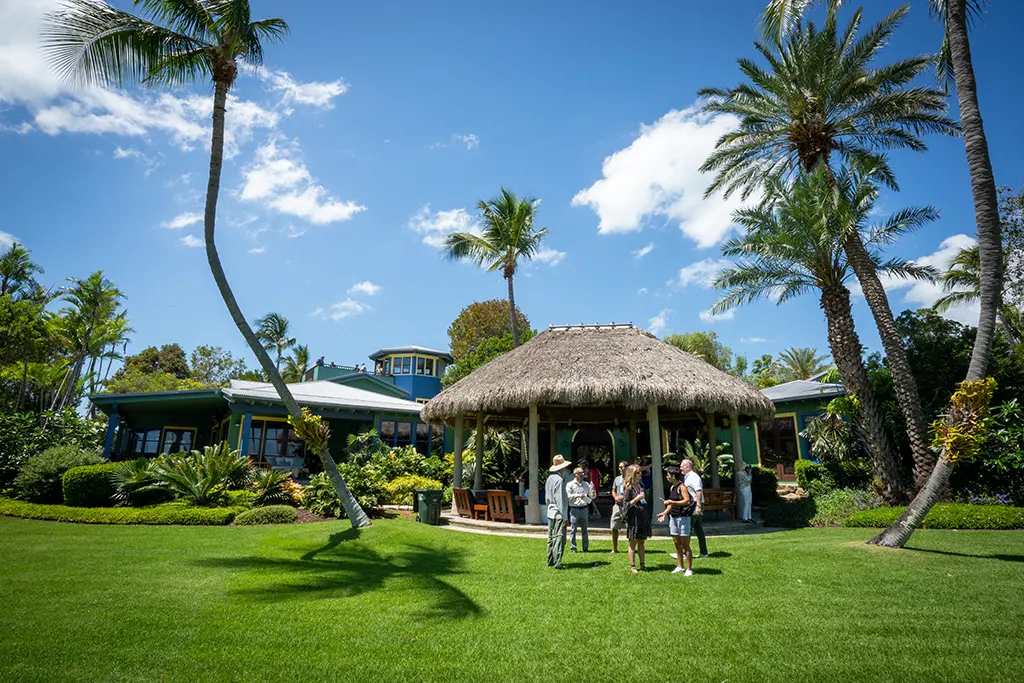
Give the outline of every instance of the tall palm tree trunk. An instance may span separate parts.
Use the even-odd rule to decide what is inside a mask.
[[[977,381],[985,377],[993,343],[997,315],[1001,304],[1003,259],[1001,229],[998,210],[998,200],[978,98],[968,33],[966,0],[948,0],[946,7],[946,31],[950,46],[962,128],[972,187],[981,265],[980,282],[980,317],[966,381]],[[886,547],[902,548],[936,502],[947,484],[952,468],[942,453],[927,483],[893,524],[867,542]]]
[[[271,381],[289,414],[297,419],[301,419],[301,410],[272,362],[243,315],[226,278],[214,241],[216,213],[223,159],[225,111],[228,89],[237,71],[237,66],[233,63],[220,66],[219,73],[215,73],[215,82],[210,169],[204,216],[204,235],[208,260],[214,279],[233,320]],[[370,525],[370,520],[346,485],[335,462],[328,449],[324,448],[318,454],[353,527],[362,527]]]
[[[857,398],[860,404],[859,423],[864,436],[874,469],[882,484],[882,495],[887,502],[894,503],[904,500],[899,466],[891,451],[884,428],[884,423],[868,381],[867,373],[861,358],[862,347],[854,326],[849,291],[842,284],[823,287],[820,301],[827,320],[828,338],[833,357],[847,387]]]
[[[508,294],[510,309],[510,321],[513,338],[514,348],[517,348],[520,344],[520,335],[516,313],[516,308],[513,283],[513,275],[508,272],[505,276],[507,280],[508,288]]]
[[[843,245],[849,262],[856,274],[877,326],[892,376],[895,392],[904,417],[914,463],[915,490],[920,490],[925,484],[937,459],[931,451],[927,425],[916,384],[907,357],[885,290],[878,276],[877,271],[858,233],[853,232]]]

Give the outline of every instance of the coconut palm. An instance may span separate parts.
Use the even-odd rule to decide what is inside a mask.
[[[738,211],[733,218],[747,233],[724,243],[723,254],[740,259],[737,263],[716,275],[714,286],[727,291],[711,310],[718,313],[748,302],[773,297],[780,304],[807,292],[816,291],[826,318],[830,348],[845,385],[860,400],[860,422],[876,474],[882,481],[885,498],[894,502],[902,497],[900,468],[887,440],[882,414],[869,385],[862,357],[862,346],[854,326],[848,282],[854,277],[841,246],[849,230],[861,230],[874,267],[896,277],[934,277],[932,270],[896,258],[883,263],[875,248],[935,217],[928,209],[909,209],[900,212],[867,231],[859,219],[872,209],[871,182],[843,169],[834,178],[824,165],[789,185],[778,178],[767,183],[764,200],[759,206]]]
[[[837,15],[841,1],[829,1],[824,26],[804,21],[801,12],[808,3],[800,0],[780,0],[782,16],[777,25],[788,27],[755,46],[769,64],[766,70],[746,58],[739,60],[740,69],[749,81],[730,90],[711,88],[703,90],[705,112],[732,114],[740,118],[739,129],[722,137],[701,169],[717,173],[707,193],[741,191],[745,197],[770,180],[808,172],[823,163],[833,173],[832,164],[869,170],[872,175],[894,189],[898,185],[881,150],[896,149],[925,150],[922,133],[956,133],[957,127],[946,115],[945,95],[939,88],[911,85],[914,79],[930,66],[932,57],[920,56],[873,68],[872,64],[909,9],[905,6],[897,9],[858,38],[862,11],[857,9],[847,27],[840,31]],[[915,484],[922,487],[935,461],[918,392],[883,284],[857,231],[851,231],[842,245],[874,317],[892,373],[895,392],[906,422],[915,465]]]
[[[256,336],[262,344],[265,351],[276,351],[276,358],[275,367],[279,372],[284,351],[294,346],[296,342],[295,338],[289,336],[290,328],[290,323],[282,314],[272,312],[256,321]]]
[[[779,357],[785,376],[790,380],[806,380],[826,370],[829,366],[827,354],[819,356],[816,348],[789,348],[780,353]]]
[[[156,87],[178,86],[212,80],[213,96],[210,166],[204,215],[204,237],[208,262],[215,282],[233,320],[275,388],[288,413],[295,419],[302,419],[302,413],[278,371],[243,315],[227,280],[215,244],[216,215],[224,153],[224,133],[228,94],[238,75],[240,62],[253,67],[263,64],[263,42],[280,40],[288,34],[288,25],[282,18],[252,20],[249,0],[134,0],[133,6],[147,16],[139,16],[115,8],[97,0],[64,0],[59,9],[44,17],[43,48],[61,79],[100,85],[136,83]],[[353,526],[368,526],[369,520],[350,492],[327,448],[318,450],[323,465]]]
[[[949,268],[940,278],[946,293],[933,303],[933,309],[941,313],[952,307],[970,305],[979,302],[981,291],[981,261],[979,245],[960,250],[951,263]],[[1018,308],[1008,301],[1005,290],[1001,296],[1001,303],[997,319],[1000,328],[1012,344],[1019,344],[1022,340],[1022,331],[1016,324],[1020,316]],[[1004,254],[1004,271],[1007,258],[1010,254]]]
[[[539,250],[542,242],[548,232],[547,228],[534,229],[534,223],[537,200],[530,198],[520,198],[503,187],[500,195],[494,199],[478,202],[477,206],[483,225],[481,234],[467,232],[450,234],[446,239],[444,257],[451,260],[470,260],[492,271],[500,270],[507,281],[510,317],[514,348],[519,346],[520,334],[516,313],[513,280],[521,259],[530,260]]]
[[[0,296],[10,296],[15,299],[20,295],[30,296],[38,285],[33,279],[33,275],[44,273],[43,269],[32,261],[29,252],[21,244],[13,243],[9,249],[0,256]]]
[[[285,358],[285,369],[282,375],[286,382],[294,383],[303,381],[310,365],[310,354],[308,345],[296,345],[294,348],[290,357]]]

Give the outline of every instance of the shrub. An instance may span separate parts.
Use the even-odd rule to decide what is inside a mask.
[[[253,507],[256,496],[255,492],[247,490],[242,490],[238,491],[227,491],[224,495],[224,506],[244,509],[248,509]]]
[[[814,498],[806,498],[794,500],[785,500],[777,498],[772,502],[768,504],[763,513],[763,522],[766,527],[796,528],[809,526],[816,512],[816,506]]]
[[[225,490],[237,488],[242,481],[247,482],[251,474],[248,459],[224,444],[217,446],[207,446],[201,451],[192,450],[190,454],[183,453],[161,456],[154,460],[151,470],[158,486],[196,505],[203,506],[217,505],[223,502]]]
[[[92,420],[79,415],[75,409],[69,408],[63,411],[40,413],[31,412],[15,413],[0,413],[0,491],[10,486],[28,460],[53,446],[73,446],[89,451],[99,452],[102,447],[106,428],[105,420]]]
[[[450,485],[453,477],[453,456],[451,459],[432,456],[423,460],[421,467],[421,474],[431,479],[439,481],[445,485]]]
[[[795,461],[794,466],[797,483],[801,488],[808,489],[812,482],[821,482],[827,488],[835,488],[836,482],[832,474],[824,464],[802,459]]]
[[[341,511],[340,502],[331,482],[325,473],[320,473],[311,477],[310,482],[303,488],[302,501],[302,507],[314,514],[323,517],[341,517]]]
[[[921,526],[926,529],[995,530],[1024,529],[1024,508],[995,505],[940,504],[934,506],[925,518]],[[851,527],[887,527],[895,521],[903,511],[903,507],[887,507],[855,513],[846,519],[844,526]]]
[[[837,488],[864,489],[870,487],[874,474],[869,465],[862,461],[850,461],[823,463],[818,463],[807,460],[798,460],[795,464],[795,469],[798,485],[808,491],[818,482],[818,491],[829,490]]]
[[[270,505],[268,506],[258,507],[242,512],[235,517],[234,524],[239,525],[289,524],[296,521],[297,517],[297,513],[295,509],[289,505]]]
[[[0,515],[34,519],[95,524],[193,525],[222,525],[229,524],[240,510],[233,508],[200,508],[174,503],[170,503],[144,508],[83,508],[60,505],[43,505],[5,499],[0,499]]]
[[[146,458],[140,458],[135,460],[118,463],[116,468],[111,472],[111,480],[115,489],[114,500],[118,506],[142,507],[167,502],[173,499],[173,493],[161,487],[154,473],[154,461]]]
[[[388,503],[396,505],[413,505],[414,491],[420,489],[443,489],[441,482],[418,475],[403,475],[385,484],[386,499]]]
[[[114,497],[117,491],[112,479],[112,475],[120,466],[116,463],[105,463],[103,464],[78,466],[67,470],[62,477],[63,500],[66,505],[74,507],[112,507],[115,502]]]
[[[778,495],[777,491],[778,483],[777,475],[774,469],[755,465],[752,469],[752,476],[751,491],[753,504],[760,506],[764,506],[769,504],[777,499]]]
[[[288,505],[294,505],[298,502],[293,498],[293,490],[290,485],[293,481],[289,472],[278,470],[259,468],[254,474],[251,486],[255,495],[253,506]]]
[[[836,489],[819,496],[815,496],[816,513],[810,521],[811,526],[842,526],[848,517],[861,511],[873,509],[882,505],[882,499],[872,491],[849,489]]]
[[[369,464],[361,466],[350,462],[339,465],[339,469],[348,487],[359,503],[365,509],[379,508],[387,497],[384,487],[388,480],[385,476],[380,461],[388,456],[381,455],[373,458]]]
[[[63,501],[62,480],[64,473],[73,467],[84,465],[102,464],[104,460],[98,453],[73,446],[56,446],[48,449],[39,454],[28,459],[14,483],[14,488],[19,498],[31,502],[49,504],[58,504]]]

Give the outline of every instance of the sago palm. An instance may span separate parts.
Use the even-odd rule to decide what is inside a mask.
[[[860,199],[865,195],[872,197],[869,182],[842,169],[834,178],[823,165],[810,174],[801,175],[790,185],[779,179],[770,181],[765,189],[765,198],[759,206],[738,211],[733,219],[746,230],[744,236],[726,241],[722,254],[737,258],[739,262],[716,275],[715,286],[726,292],[711,310],[719,312],[753,301],[772,297],[780,304],[805,293],[817,292],[826,318],[830,350],[846,386],[860,400],[860,422],[876,474],[882,482],[886,499],[894,502],[902,497],[900,469],[886,435],[882,414],[871,389],[861,355],[862,346],[854,326],[848,282],[854,277],[841,246],[847,232],[865,228],[853,218],[869,211],[871,202]],[[931,269],[898,259],[883,262],[874,248],[934,218],[928,209],[910,209],[897,213],[862,236],[872,251],[868,252],[875,268],[898,277],[935,277]]]
[[[740,120],[739,129],[722,137],[701,169],[717,174],[708,191],[751,193],[773,178],[785,178],[810,171],[822,163],[833,174],[833,165],[874,169],[873,174],[891,188],[898,186],[883,152],[890,149],[925,150],[922,133],[956,134],[957,127],[946,115],[945,95],[938,87],[912,86],[912,82],[932,64],[931,56],[912,57],[886,65],[874,66],[874,62],[909,9],[903,5],[859,37],[862,10],[855,11],[847,28],[840,30],[837,14],[842,2],[829,1],[824,24],[820,27],[803,19],[801,12],[808,2],[783,1],[786,31],[772,35],[767,44],[754,43],[768,64],[767,70],[748,59],[739,60],[740,69],[749,81],[729,90],[711,88],[700,91],[707,100],[704,111],[736,115]],[[852,231],[842,244],[876,322],[894,380],[894,387],[905,421],[915,463],[915,484],[922,487],[935,461],[917,388],[885,290],[858,233]]]
[[[290,332],[290,323],[284,316],[278,313],[272,312],[256,321],[257,328],[256,333],[257,338],[262,342],[264,350],[277,352],[275,366],[279,372],[284,351],[294,346],[296,342],[295,338],[289,336]]]
[[[779,358],[787,379],[796,380],[806,380],[822,372],[828,368],[829,355],[818,356],[816,348],[789,348],[780,353]]]
[[[279,40],[288,35],[288,24],[280,17],[252,21],[249,0],[134,0],[133,6],[146,16],[139,16],[110,6],[98,0],[65,0],[59,9],[45,17],[42,45],[58,75],[66,80],[104,85],[138,84],[155,87],[172,87],[212,80],[213,98],[210,163],[204,215],[204,236],[207,258],[212,274],[231,317],[274,386],[289,415],[301,419],[301,411],[271,359],[248,324],[227,281],[215,244],[216,216],[224,154],[224,132],[228,93],[238,76],[239,62],[258,67],[263,62],[263,42]],[[369,525],[369,519],[348,490],[330,453],[325,449],[318,453],[353,526]]]
[[[443,255],[450,260],[470,260],[492,271],[500,270],[507,281],[510,320],[514,347],[519,347],[520,333],[516,312],[513,282],[520,260],[530,260],[539,250],[542,242],[548,232],[547,228],[535,229],[534,224],[537,201],[531,198],[520,198],[503,187],[499,196],[488,201],[480,200],[477,205],[483,225],[481,235],[470,233],[453,233],[447,237]]]

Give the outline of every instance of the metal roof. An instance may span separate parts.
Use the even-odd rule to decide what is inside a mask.
[[[439,357],[450,363],[454,362],[453,358],[449,353],[415,345],[394,347],[380,349],[369,355],[370,360],[377,360],[389,355],[415,353]]]
[[[302,405],[342,409],[406,413],[418,415],[423,405],[418,403],[326,380],[289,384],[288,387],[296,401]],[[232,401],[261,401],[280,403],[280,399],[272,384],[239,380],[231,380],[229,387],[222,389],[224,396]]]
[[[760,390],[764,395],[775,403],[820,398],[830,398],[845,395],[845,387],[841,384],[832,384],[806,380],[796,380]]]

